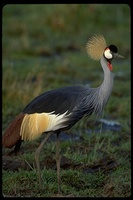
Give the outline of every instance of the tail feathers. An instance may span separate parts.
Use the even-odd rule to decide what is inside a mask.
[[[10,124],[7,128],[3,136],[2,141],[2,145],[7,148],[11,148],[21,139],[20,132],[21,124],[25,115],[24,113],[20,113],[20,114],[16,116],[16,117]]]

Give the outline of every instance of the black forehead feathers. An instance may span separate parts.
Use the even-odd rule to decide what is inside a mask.
[[[111,49],[109,50],[115,53],[117,53],[118,50],[116,46],[115,45],[111,45],[107,48]]]

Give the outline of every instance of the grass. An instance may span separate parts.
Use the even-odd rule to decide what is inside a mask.
[[[130,150],[129,141],[125,141],[128,139],[123,137],[122,141],[120,141],[120,136],[118,132],[113,138],[111,131],[110,133],[106,133],[100,137],[94,133],[92,133],[91,137],[86,137],[79,142],[76,142],[69,140],[61,143],[61,153],[67,160],[66,166],[62,164],[61,167],[61,187],[64,195],[66,196],[71,194],[76,197],[86,196],[93,197],[104,197],[108,196],[117,197],[129,196],[131,188],[130,181],[131,181]],[[21,169],[23,167],[20,165],[18,170],[12,171],[3,170],[3,193],[7,196],[9,195],[19,197],[19,196],[42,197],[44,196],[49,197],[53,195],[57,194],[57,181],[55,165],[53,165],[53,168],[49,168],[45,167],[44,160],[48,159],[51,155],[52,162],[55,158],[55,146],[54,142],[48,142],[45,146],[40,159],[42,165],[43,163],[42,176],[43,182],[43,186],[42,190],[39,189],[35,167],[34,158],[34,150],[33,143],[27,151],[29,144],[25,144],[23,148],[24,153],[20,154],[18,158],[16,155],[14,162],[14,166],[18,159],[25,161],[26,165],[29,163],[31,167],[27,170]],[[89,172],[89,169],[97,168],[96,167],[101,164],[101,168],[96,171]],[[101,160],[103,160],[103,164]],[[108,161],[106,160],[111,159]]]
[[[61,140],[61,153],[62,157],[61,164],[61,187],[63,196],[84,197],[129,197],[131,193],[131,132],[130,128],[131,124],[130,119],[131,102],[130,57],[130,7],[126,4],[72,4],[34,5],[18,4],[16,5],[7,5],[3,7],[2,26],[2,52],[3,50],[2,59],[2,131],[3,133],[11,121],[33,98],[48,90],[67,85],[88,84],[92,87],[96,87],[101,84],[103,77],[103,72],[99,63],[89,59],[85,51],[85,46],[89,37],[96,33],[104,35],[108,44],[117,44],[119,53],[125,57],[123,60],[117,60],[113,61],[113,70],[115,77],[113,90],[110,98],[104,110],[103,118],[110,120],[118,121],[122,127],[120,131],[103,131],[101,128],[101,133],[96,133],[94,124],[95,120],[95,115],[88,119],[84,119],[67,132],[71,135],[76,135],[81,139],[77,140],[70,139],[66,140]],[[43,189],[40,190],[38,184],[34,157],[34,153],[41,141],[42,137],[37,140],[32,142],[25,142],[22,146],[19,155],[8,156],[9,149],[3,149],[3,159],[2,194],[6,197],[52,197],[59,196],[57,193],[57,183],[55,157],[55,140],[48,141],[43,149],[40,158],[43,182]],[[87,134],[88,129],[92,129],[91,134]]]

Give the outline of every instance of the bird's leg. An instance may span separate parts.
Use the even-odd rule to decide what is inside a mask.
[[[14,149],[14,153],[17,153],[20,149],[20,145],[21,147],[22,140],[20,139],[17,143]]]
[[[58,193],[60,194],[61,193],[61,189],[60,185],[61,181],[60,176],[60,157],[59,144],[59,133],[60,135],[59,131],[57,134],[57,138],[56,149],[56,158],[57,172],[58,186]]]
[[[53,132],[48,132],[50,133],[47,133],[46,137],[45,137],[37,149],[35,153],[35,158],[37,169],[38,177],[40,188],[42,187],[41,180],[41,173],[39,160],[39,156],[43,146],[52,133]]]

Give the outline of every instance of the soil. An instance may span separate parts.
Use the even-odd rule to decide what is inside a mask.
[[[60,165],[62,169],[79,169],[83,171],[83,173],[92,173],[97,172],[100,170],[107,172],[112,170],[118,166],[116,162],[114,160],[107,156],[103,157],[102,159],[98,161],[94,164],[93,165],[79,164],[75,164],[69,159],[64,156],[61,157]],[[13,154],[9,156],[7,155],[3,156],[3,170],[13,171],[19,171],[21,165],[21,169],[26,170],[32,170],[33,164],[34,163],[29,163],[29,165],[23,160],[19,159],[19,156],[15,156]],[[45,157],[45,159],[44,161],[40,161],[40,168],[43,169],[45,165],[46,169],[55,169],[56,171],[56,163],[55,159],[50,156],[49,157]],[[19,155],[19,153],[17,154]]]

